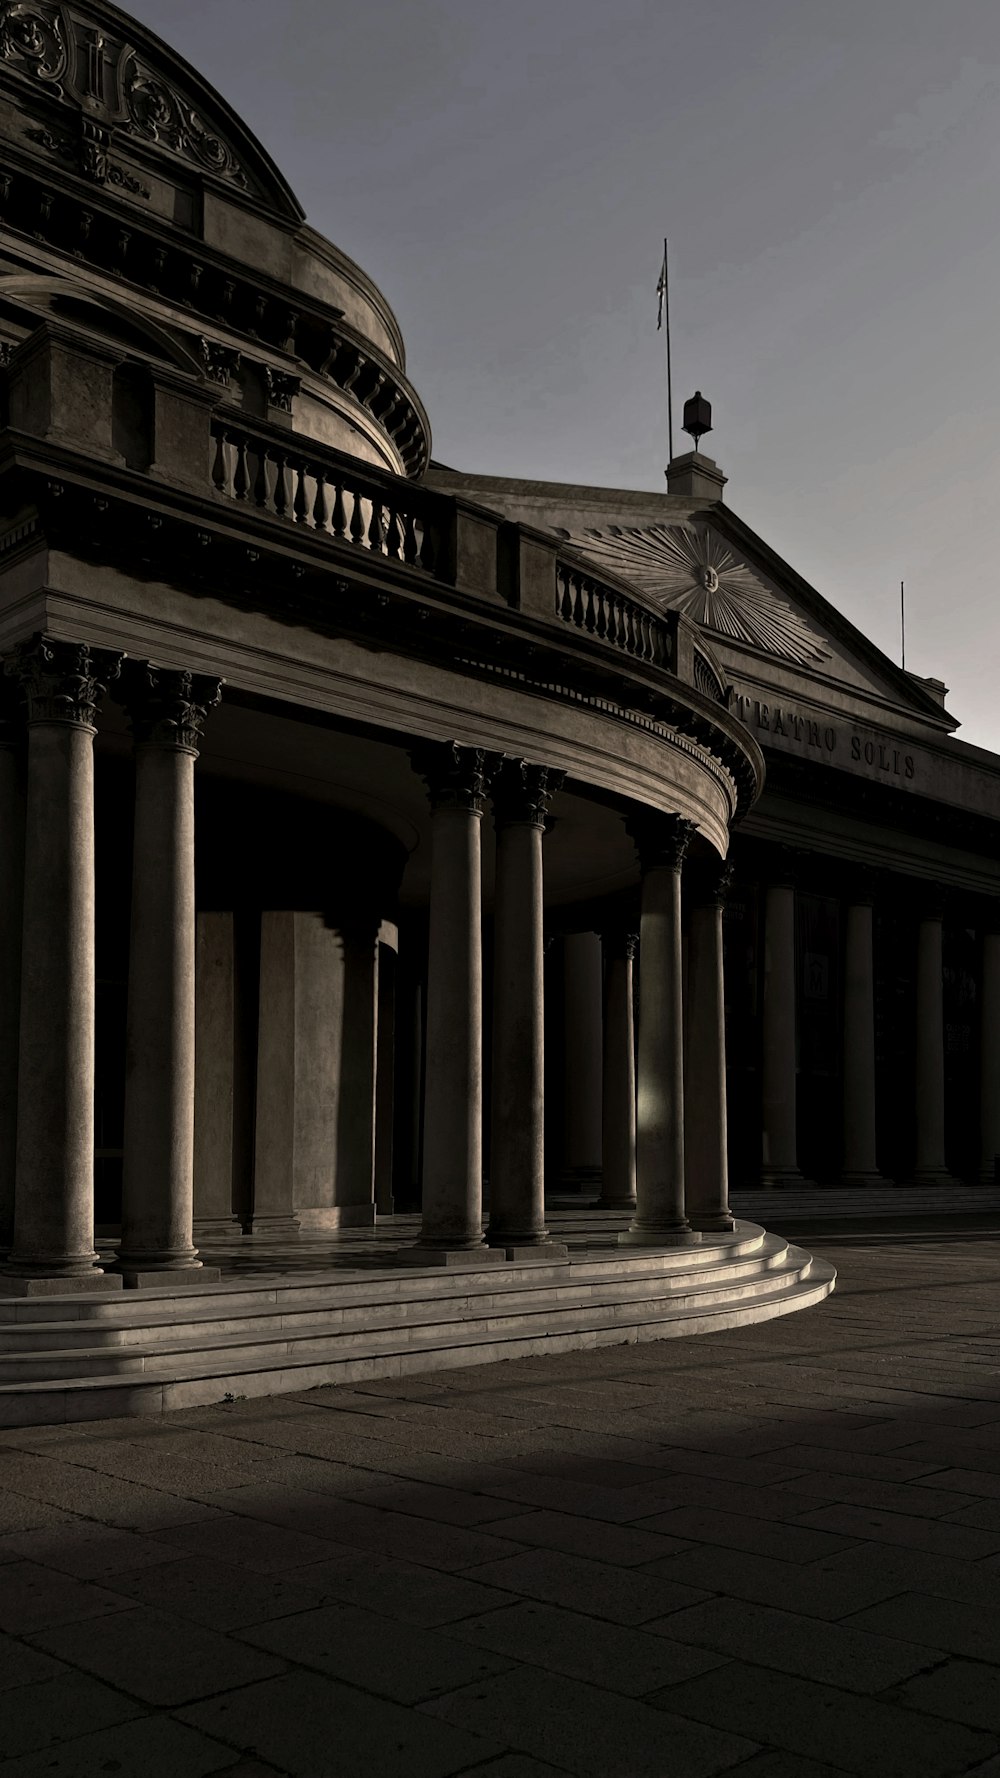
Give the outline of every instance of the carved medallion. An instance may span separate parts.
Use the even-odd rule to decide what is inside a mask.
[[[828,652],[791,607],[734,554],[732,550],[706,526],[660,524],[643,529],[610,528],[571,539],[576,548],[656,599],[660,605],[678,610],[718,636],[749,645],[786,660],[806,664],[829,658]]]
[[[122,70],[122,91],[132,133],[149,141],[162,145],[195,162],[206,170],[242,188],[248,186],[246,175],[232,150],[205,122],[198,112],[185,101],[177,91],[157,76],[133,52],[127,57]]]
[[[43,82],[57,82],[65,71],[67,63],[67,52],[61,17],[57,9],[30,4],[30,0],[2,0],[0,7],[0,58],[22,74]]]

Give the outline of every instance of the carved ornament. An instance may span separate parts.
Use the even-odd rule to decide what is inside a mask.
[[[241,363],[241,355],[239,351],[223,344],[200,337],[199,342],[200,355],[207,375],[214,381],[224,387],[229,387],[231,377],[240,371]]]
[[[133,51],[129,51],[122,65],[122,95],[129,120],[128,127],[133,134],[169,148],[203,168],[243,189],[248,185],[247,177],[234,152],[175,88],[157,76]]]
[[[728,640],[745,643],[767,653],[803,665],[829,658],[829,652],[795,611],[725,544],[708,526],[658,524],[643,529],[611,527],[573,538],[574,547],[653,597],[661,607],[675,608],[708,630]]]
[[[187,670],[163,669],[151,663],[133,663],[126,670],[121,699],[127,709],[136,745],[198,755],[206,716],[221,702],[223,680],[214,677],[194,674]]]
[[[680,871],[692,839],[697,830],[695,822],[675,814],[663,814],[648,810],[635,813],[626,823],[626,828],[636,847],[643,873],[659,868],[667,868]]]
[[[511,825],[529,825],[545,829],[550,800],[562,787],[567,773],[544,766],[535,766],[523,760],[507,758],[503,761],[493,783],[491,792],[495,823],[498,829]]]
[[[500,764],[503,755],[453,742],[425,743],[410,754],[415,769],[426,783],[432,809],[453,808],[480,815],[490,783]]]
[[[19,645],[4,665],[5,673],[19,682],[26,702],[28,723],[61,723],[76,727],[93,728],[99,704],[108,685],[118,678],[123,658],[121,654],[91,649],[88,644],[62,641],[40,634]]]
[[[265,365],[265,380],[269,405],[282,412],[291,413],[293,400],[301,388],[301,379],[289,373]]]
[[[3,0],[0,4],[0,58],[20,73],[40,82],[57,83],[65,72],[68,58],[65,28],[60,9],[34,4],[29,0]]]

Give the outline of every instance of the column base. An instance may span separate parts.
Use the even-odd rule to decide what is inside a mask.
[[[766,1168],[761,1171],[758,1181],[758,1189],[771,1190],[810,1188],[816,1183],[802,1175],[797,1168]]]
[[[242,1223],[233,1215],[228,1217],[196,1219],[193,1224],[193,1236],[196,1247],[200,1247],[201,1240],[241,1239],[243,1234]]]
[[[685,1223],[662,1226],[632,1227],[618,1234],[618,1244],[624,1246],[652,1247],[669,1246],[694,1246],[700,1243],[700,1234],[698,1234],[685,1219]]]
[[[293,1214],[261,1215],[254,1214],[249,1226],[244,1227],[244,1234],[263,1240],[272,1239],[284,1239],[298,1237],[300,1230],[300,1224],[297,1216]]]
[[[398,1250],[387,1263],[411,1267],[438,1268],[453,1270],[476,1270],[506,1261],[506,1252],[502,1249],[483,1246],[456,1248],[418,1245]]]
[[[846,1172],[839,1176],[835,1183],[835,1189],[854,1188],[883,1187],[887,1182],[881,1173],[876,1170],[870,1171],[858,1171]]]
[[[220,1281],[222,1271],[218,1266],[198,1264],[185,1267],[144,1268],[140,1267],[132,1268],[127,1265],[117,1268],[126,1289],[159,1289],[168,1290],[197,1287]]]
[[[691,1214],[689,1220],[691,1228],[698,1232],[731,1232],[735,1226],[735,1220],[730,1211],[709,1214],[702,1216]]]
[[[597,1201],[594,1207],[601,1210],[611,1210],[634,1213],[636,1208],[636,1198],[632,1196],[625,1196],[619,1197],[602,1195]]]
[[[545,1248],[552,1244],[548,1231],[520,1230],[516,1228],[505,1229],[501,1227],[491,1225],[486,1229],[485,1240],[489,1247],[506,1248],[516,1248],[522,1252],[532,1248]]]
[[[45,1276],[26,1273],[0,1274],[0,1297],[54,1297],[115,1292],[122,1290],[123,1282],[120,1274],[95,1271],[84,1274],[72,1274],[65,1276]]]
[[[491,1248],[490,1251],[501,1253],[508,1262],[520,1264],[556,1265],[568,1263],[569,1251],[565,1243],[550,1240],[528,1244],[509,1243],[504,1247]]]
[[[342,1228],[371,1227],[377,1222],[375,1204],[370,1201],[360,1205],[345,1205],[320,1208],[302,1208],[296,1213],[299,1232],[304,1235],[319,1234],[337,1231]]]
[[[930,1186],[939,1187],[960,1187],[963,1183],[945,1168],[916,1169],[907,1183],[914,1187]]]

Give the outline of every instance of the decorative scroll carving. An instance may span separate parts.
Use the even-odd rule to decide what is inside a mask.
[[[5,663],[4,672],[19,681],[27,706],[28,723],[64,723],[71,726],[93,727],[100,702],[109,684],[119,677],[123,655],[102,650],[92,650],[88,644],[67,642],[39,634],[19,645]]]
[[[186,670],[162,669],[150,663],[130,663],[125,672],[121,699],[128,712],[136,745],[151,746],[198,755],[206,715],[221,702],[223,680],[218,678],[194,674]]]
[[[701,907],[721,908],[725,905],[734,875],[734,866],[727,860],[714,858],[689,870],[691,894],[694,904]]]
[[[566,777],[565,771],[529,764],[526,760],[510,758],[503,760],[491,790],[495,823],[498,828],[509,825],[524,824],[545,828],[551,797],[561,789]]]
[[[289,373],[265,365],[265,379],[269,405],[285,413],[291,413],[293,400],[301,388],[301,379]]]
[[[61,13],[55,8],[31,4],[29,0],[0,0],[0,58],[19,72],[41,82],[57,83],[65,72],[68,58],[65,33]]]
[[[681,869],[690,843],[696,831],[696,823],[677,815],[647,811],[636,812],[626,823],[626,828],[636,847],[643,873],[658,868]]]
[[[224,387],[229,387],[231,377],[240,370],[242,360],[240,352],[223,344],[200,337],[199,342],[200,354],[207,374],[211,379]]]
[[[245,172],[231,149],[206,123],[197,111],[186,102],[176,90],[152,72],[135,52],[130,52],[122,68],[122,95],[132,133],[149,141],[164,145],[210,172],[244,189],[249,185]]]
[[[601,942],[608,960],[634,961],[639,947],[639,931],[617,922],[601,927],[600,934]]]
[[[490,783],[501,763],[503,755],[453,742],[424,743],[411,753],[411,763],[426,783],[432,809],[453,808],[480,815]]]
[[[825,660],[829,653],[791,606],[769,587],[707,526],[657,524],[641,530],[614,527],[573,538],[574,547],[654,597],[661,606],[675,608],[716,634],[760,649],[769,654],[801,664]]]
[[[29,129],[26,133],[28,137],[97,184],[108,185],[146,199],[151,195],[149,189],[110,156],[110,132],[90,119],[82,118],[80,139],[76,142],[67,137],[54,135],[48,128]]]

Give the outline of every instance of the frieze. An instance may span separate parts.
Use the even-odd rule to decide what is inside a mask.
[[[898,737],[882,735],[859,726],[836,725],[825,720],[807,717],[786,706],[732,688],[729,706],[746,725],[763,737],[796,747],[806,754],[811,753],[842,768],[874,771],[905,782],[914,781],[917,775],[918,756],[899,744]]]

